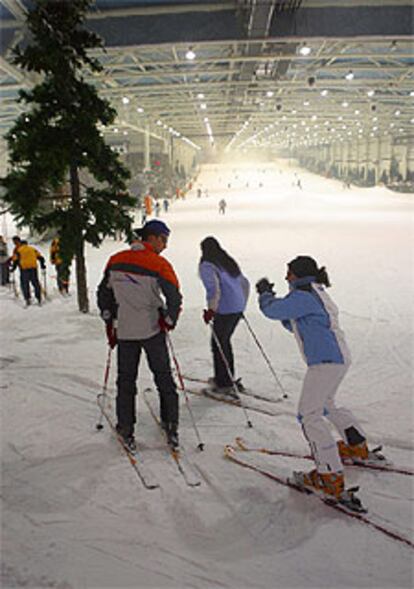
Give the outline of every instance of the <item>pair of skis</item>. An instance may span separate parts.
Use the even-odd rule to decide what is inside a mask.
[[[111,430],[122,449],[138,478],[146,490],[153,490],[159,488],[160,484],[148,467],[144,458],[143,452],[139,450],[132,452],[118,433],[112,418],[105,405],[105,395],[101,394],[97,396],[97,403],[103,416],[108,424]],[[184,449],[173,449],[166,440],[166,449],[171,457],[178,471],[188,487],[197,487],[202,483],[195,474],[194,469],[187,458]],[[160,421],[153,406],[147,394],[150,389],[146,389],[143,393],[144,400],[152,417],[156,423],[161,433],[165,438],[165,433],[161,426]]]
[[[272,469],[266,468],[257,463],[257,461],[249,459],[249,456],[259,453],[276,456],[292,457],[303,459],[312,459],[310,456],[286,451],[273,450],[269,450],[265,448],[257,448],[248,446],[241,438],[236,438],[234,445],[227,445],[224,450],[225,457],[235,463],[242,467],[253,471],[282,485],[302,493],[312,494],[329,507],[345,515],[356,519],[362,523],[367,525],[395,540],[405,544],[411,548],[414,548],[414,542],[395,531],[387,527],[383,524],[375,520],[375,516],[367,515],[366,510],[356,511],[351,510],[343,504],[328,498],[320,494],[314,493],[309,489],[298,485],[288,477],[280,475]],[[414,473],[406,469],[394,467],[388,464],[376,466],[376,470],[381,470],[389,472],[407,475],[413,475]],[[375,465],[366,465],[357,463],[354,466],[370,468]]]

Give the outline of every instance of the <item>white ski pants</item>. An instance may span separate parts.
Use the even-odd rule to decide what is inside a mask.
[[[336,442],[325,419],[328,419],[337,429],[342,439],[346,441],[345,430],[353,426],[363,435],[363,431],[352,412],[342,407],[337,407],[335,403],[335,395],[349,367],[349,364],[319,364],[309,367],[305,375],[298,407],[298,419],[302,426],[304,434],[310,445],[313,456],[315,460],[318,472],[323,473],[343,471],[343,467],[339,455]]]

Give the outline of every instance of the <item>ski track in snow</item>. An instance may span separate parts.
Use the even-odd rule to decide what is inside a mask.
[[[57,589],[122,588],[156,588],[229,589],[407,587],[413,586],[412,551],[357,522],[225,460],[222,448],[240,434],[256,445],[308,452],[295,416],[305,368],[293,338],[276,322],[267,321],[258,311],[253,284],[262,276],[269,276],[281,296],[287,291],[284,279],[286,262],[299,254],[311,254],[328,269],[333,283],[332,294],[340,309],[340,319],[352,351],[353,363],[337,398],[356,412],[373,444],[382,443],[386,454],[398,465],[413,466],[412,388],[413,382],[413,275],[402,277],[413,264],[414,201],[410,195],[395,195],[384,188],[343,190],[340,184],[282,164],[205,166],[186,201],[174,202],[165,219],[173,231],[165,256],[172,261],[182,284],[185,308],[172,337],[182,372],[203,378],[213,375],[208,331],[201,319],[205,295],[197,274],[200,240],[213,233],[236,259],[251,282],[252,290],[246,314],[290,399],[280,404],[249,399],[253,404],[275,410],[275,417],[249,411],[254,427],[248,430],[242,409],[195,395],[188,396],[206,450],[200,453],[183,397],[181,401],[180,438],[203,484],[197,488],[188,488],[168,454],[142,398],[138,395],[137,439],[146,463],[162,487],[146,492],[106,426],[100,433],[94,428],[100,416],[95,397],[101,392],[106,359],[105,331],[94,305],[95,290],[108,256],[126,245],[109,239],[98,249],[87,249],[88,275],[91,311],[87,317],[76,310],[76,294],[63,300],[49,282],[50,302],[25,309],[7,288],[0,289],[0,309],[4,343],[0,354],[2,409],[2,587],[53,587]],[[413,535],[413,486],[410,477],[347,468],[347,486],[360,485],[360,497],[382,523],[408,537]],[[236,365],[245,385],[272,400],[282,394],[243,321],[234,335]],[[310,462],[262,456],[264,464],[289,471],[310,466]],[[114,412],[116,356],[114,352],[107,392]],[[153,386],[145,360],[140,361],[139,390]],[[224,196],[229,205],[225,216],[218,216],[217,203]],[[304,191],[291,187],[294,171],[300,174]],[[195,198],[197,186],[209,189],[209,198]],[[49,243],[37,244],[47,258]],[[16,232],[9,221],[8,237]]]

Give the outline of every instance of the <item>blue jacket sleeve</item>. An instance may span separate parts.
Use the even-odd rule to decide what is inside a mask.
[[[293,291],[285,297],[281,298],[275,297],[272,293],[268,292],[262,293],[259,298],[259,305],[262,312],[266,317],[284,322],[288,320],[294,320],[307,315],[320,312],[318,304],[312,295],[303,291]]]
[[[217,271],[213,264],[206,262],[202,262],[199,267],[199,274],[204,286],[206,290],[206,295],[208,308],[209,308],[215,311],[217,310],[220,298],[220,285],[218,276]]]

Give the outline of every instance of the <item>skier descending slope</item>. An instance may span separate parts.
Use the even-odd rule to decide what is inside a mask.
[[[114,254],[108,261],[103,278],[98,287],[97,300],[101,315],[105,322],[109,346],[113,348],[118,344],[118,369],[116,406],[117,420],[117,431],[131,451],[135,451],[134,426],[136,419],[135,412],[136,382],[141,351],[145,351],[150,369],[160,396],[160,418],[169,443],[173,448],[178,446],[178,426],[179,412],[176,385],[172,376],[165,332],[175,327],[181,307],[182,297],[180,293],[178,280],[170,263],[159,255],[166,247],[170,231],[166,224],[158,220],[148,221],[141,229],[135,229],[131,249]],[[164,296],[166,304],[165,308],[160,294]]]
[[[343,468],[340,457],[357,461],[369,460],[374,456],[368,449],[365,434],[354,416],[349,410],[335,406],[335,394],[350,365],[350,354],[342,332],[338,324],[338,309],[326,292],[323,285],[330,287],[328,275],[324,267],[320,268],[312,257],[300,256],[289,262],[286,279],[289,283],[290,292],[285,298],[276,298],[272,285],[265,277],[256,284],[261,312],[269,318],[280,320],[285,327],[294,333],[308,367],[304,380],[298,408],[298,419],[302,426],[303,432],[310,445],[311,451],[317,467],[309,473],[294,472],[292,482],[313,492],[322,493],[330,498],[352,507],[352,502],[360,502],[353,494],[345,490]],[[337,445],[324,418],[326,417],[338,430],[343,440]]]

